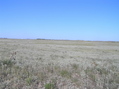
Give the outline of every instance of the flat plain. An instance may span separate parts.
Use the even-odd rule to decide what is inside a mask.
[[[74,40],[76,41],[66,40],[51,40],[33,39],[35,40],[27,39],[0,39],[0,89],[119,89],[119,42],[114,42],[112,41],[108,42],[100,41],[82,41]]]

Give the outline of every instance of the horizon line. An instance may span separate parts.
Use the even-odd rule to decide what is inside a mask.
[[[75,40],[71,39],[73,40],[69,39],[54,39],[42,38],[12,38],[0,37],[0,39],[9,39],[18,40],[16,39],[21,40],[52,40],[56,41],[54,40],[59,41],[84,41],[97,42],[119,42],[119,41],[109,41],[97,40]]]

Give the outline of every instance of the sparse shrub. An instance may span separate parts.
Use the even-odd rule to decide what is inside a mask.
[[[55,89],[55,88],[54,84],[50,83],[46,84],[45,85],[45,89]]]
[[[77,70],[79,66],[76,64],[72,64],[72,68],[76,70]]]
[[[119,71],[116,75],[115,80],[116,83],[119,84]]]
[[[72,80],[74,83],[78,82],[78,78],[72,78]]]
[[[1,60],[0,62],[0,68],[2,65]]]
[[[39,74],[37,75],[40,81],[42,82],[46,80],[47,78],[46,74],[43,72],[39,72],[41,73],[37,73]]]
[[[109,71],[104,68],[97,68],[97,70],[102,76],[103,74],[107,75]]]
[[[26,83],[29,85],[31,85],[33,79],[30,77],[28,78],[26,78]]]
[[[71,77],[71,73],[70,73],[66,70],[62,70],[60,73],[62,77],[65,77],[70,78]]]
[[[96,79],[95,75],[95,71],[94,73],[95,70],[92,68],[90,68],[88,67],[85,71],[86,75],[88,75],[90,79],[94,82],[95,82],[95,77]]]
[[[5,65],[9,67],[13,66],[14,62],[10,60],[2,60],[4,61],[0,61],[0,65],[3,65],[1,64]]]

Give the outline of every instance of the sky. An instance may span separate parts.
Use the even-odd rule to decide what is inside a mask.
[[[46,39],[54,39],[75,40],[81,40],[102,41],[119,41],[119,0],[0,0],[0,38],[7,38],[28,39],[35,39],[39,38]]]

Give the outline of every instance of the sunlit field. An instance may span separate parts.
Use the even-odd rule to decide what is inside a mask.
[[[60,40],[44,40],[38,39],[34,40],[24,39],[0,39],[0,89],[119,89],[119,42],[114,42],[84,41],[80,41]]]

